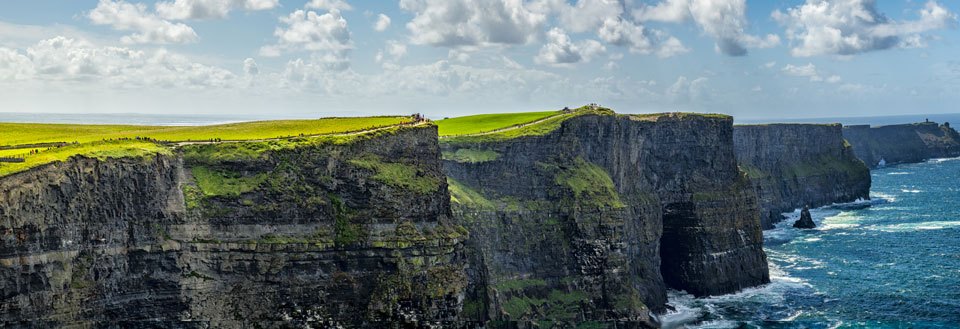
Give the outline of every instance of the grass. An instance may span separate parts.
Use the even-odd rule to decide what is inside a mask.
[[[390,126],[411,121],[409,117],[363,117],[361,118],[328,118],[312,120],[286,120],[249,122],[204,126],[174,126],[98,125],[6,123],[0,123],[0,146],[58,142],[71,142],[85,143],[113,139],[146,137],[162,141],[204,141],[214,139],[241,141],[285,137],[320,135],[366,130],[374,128]]]
[[[216,196],[235,197],[247,192],[252,191],[265,181],[267,177],[266,173],[250,177],[244,176],[238,173],[212,169],[202,166],[191,168],[191,172],[196,180],[197,184],[204,196]]]
[[[562,113],[561,111],[545,111],[541,112],[509,113],[477,115],[453,118],[436,121],[439,131],[439,136],[450,136],[474,134],[493,131],[536,121]]]
[[[446,151],[442,152],[443,159],[462,163],[479,163],[493,161],[499,158],[500,154],[491,150],[485,150],[466,148],[461,148],[454,152],[450,152]]]
[[[374,179],[388,185],[410,190],[424,195],[432,193],[438,190],[441,186],[442,182],[439,178],[423,175],[419,168],[415,166],[402,163],[390,162],[384,162],[378,156],[370,155],[359,159],[350,160],[350,163],[358,167],[375,171],[373,178]]]
[[[459,204],[468,207],[478,209],[493,209],[496,205],[479,192],[472,189],[453,179],[448,177],[447,179],[451,202]]]
[[[54,148],[26,157],[23,163],[0,163],[0,176],[3,176],[23,171],[41,165],[59,161],[64,161],[73,156],[79,155],[99,159],[150,156],[156,154],[172,154],[169,149],[158,144],[144,141],[126,140],[122,141],[110,141],[71,145],[58,148]]]
[[[611,110],[606,108],[594,108],[589,106],[585,106],[574,110],[570,112],[553,112],[555,115],[548,115],[540,117],[540,122],[528,125],[516,124],[509,126],[505,126],[499,131],[491,133],[455,134],[446,135],[441,134],[441,142],[453,144],[461,144],[491,142],[495,142],[530,136],[541,136],[546,135],[560,128],[563,122],[572,118],[588,115],[613,115],[616,113]],[[442,129],[443,125],[442,121],[436,123]],[[448,132],[454,128],[447,127]],[[546,112],[533,112],[542,114]],[[468,131],[466,128],[461,131]],[[450,120],[461,119],[456,118]]]
[[[570,164],[559,164],[537,163],[541,170],[554,174],[556,184],[569,188],[573,192],[575,200],[588,204],[600,206],[619,208],[625,207],[609,175],[602,167],[578,157]]]
[[[173,154],[168,147],[148,140],[175,142],[220,140],[225,141],[247,141],[247,143],[225,143],[214,145],[191,145],[185,148],[185,157],[213,155],[217,158],[206,157],[206,161],[240,161],[261,156],[264,151],[288,148],[301,136],[320,136],[316,142],[347,143],[361,135],[335,135],[393,126],[397,127],[387,129],[399,129],[398,124],[410,122],[410,117],[367,117],[362,118],[327,118],[312,120],[291,120],[263,121],[204,126],[180,126],[176,127],[160,126],[48,124],[12,123],[0,123],[0,147],[18,147],[0,149],[0,157],[18,157],[26,159],[23,163],[0,163],[0,177],[49,163],[66,160],[75,155],[81,155],[97,158],[113,158],[143,156],[159,153]],[[44,143],[70,143],[61,147],[52,147]],[[282,140],[260,140],[293,137]],[[32,149],[40,153],[30,154]],[[379,132],[365,135],[379,135]],[[136,140],[141,136],[145,140]]]

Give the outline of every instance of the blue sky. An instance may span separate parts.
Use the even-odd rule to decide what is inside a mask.
[[[409,0],[387,1],[316,0],[302,1],[264,0],[54,1],[8,1],[0,4],[0,112],[214,114],[284,117],[423,113],[435,117],[496,112],[533,111],[597,102],[625,113],[687,111],[727,113],[743,118],[789,118],[959,112],[952,104],[960,104],[960,68],[957,21],[960,3],[941,1],[801,0]]]

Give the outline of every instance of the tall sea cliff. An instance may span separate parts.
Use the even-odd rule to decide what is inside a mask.
[[[960,134],[951,127],[949,123],[939,124],[935,122],[924,122],[920,123],[873,127],[866,125],[846,126],[843,130],[844,137],[852,144],[856,155],[872,168],[878,167],[881,163],[886,164],[915,163],[934,158],[960,157]]]
[[[264,326],[301,326],[307,323],[328,326],[367,327],[385,323],[419,324],[455,320],[461,308],[466,282],[462,244],[467,232],[449,224],[449,199],[441,169],[435,126],[403,128],[337,140],[313,139],[181,146],[176,156],[98,160],[78,157],[0,179],[0,317],[9,324],[52,326],[154,325],[177,327],[238,327],[252,323]]]
[[[756,197],[746,176],[737,169],[732,142],[732,121],[731,117],[675,114],[637,116],[608,114],[583,116],[567,120],[555,130],[544,135],[502,140],[493,137],[443,140],[444,169],[450,180],[455,220],[472,232],[467,249],[471,287],[464,316],[482,320],[540,320],[573,321],[593,320],[649,322],[646,310],[664,311],[667,286],[700,295],[722,294],[769,282],[766,258],[763,252]]]
[[[768,125],[739,125],[734,127],[734,143],[739,164],[749,175],[759,198],[762,211],[761,218],[765,229],[772,228],[774,223],[780,221],[782,213],[806,206],[818,207],[835,203],[851,202],[860,199],[869,199],[871,180],[869,169],[854,154],[855,148],[845,141],[839,124],[820,125],[816,124],[772,124]]]
[[[551,322],[567,325],[582,323],[636,327],[658,327],[656,313],[666,311],[666,289],[682,289],[699,296],[723,294],[769,282],[757,194],[746,173],[737,168],[732,117],[688,114],[622,115],[596,110],[540,125],[521,135],[486,134],[438,140],[436,125],[401,126],[354,134],[242,142],[189,142],[171,146],[170,154],[102,159],[75,157],[0,178],[0,317],[11,326],[136,326],[229,328],[253,324],[264,327],[311,326],[370,327],[492,327]]]

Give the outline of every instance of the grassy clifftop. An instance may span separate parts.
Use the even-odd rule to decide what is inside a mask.
[[[412,122],[412,117],[362,117],[358,118],[327,118],[312,120],[289,120],[249,122],[206,126],[174,126],[93,125],[9,123],[0,123],[0,177],[57,161],[64,161],[73,156],[84,156],[100,158],[138,157],[160,153],[170,154],[173,143],[240,141],[257,142],[294,143],[297,138],[318,137],[336,137],[334,142],[350,138],[363,132],[376,131]]]
[[[616,115],[612,110],[596,106],[585,106],[578,109],[548,112],[537,112],[472,116],[438,121],[437,124],[440,130],[441,141],[451,143],[469,143],[506,140],[527,136],[538,136],[545,135],[559,128],[564,121],[583,115]]]

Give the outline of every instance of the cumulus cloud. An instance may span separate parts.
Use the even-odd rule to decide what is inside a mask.
[[[117,30],[126,31],[135,31],[133,35],[124,36],[121,40],[124,44],[147,43],[188,43],[197,41],[198,36],[191,27],[181,23],[175,23],[165,20],[154,14],[149,12],[144,4],[131,4],[123,1],[101,0],[95,9],[88,14],[88,18],[96,25],[109,25]]]
[[[680,76],[676,82],[666,89],[665,95],[669,98],[668,99],[676,103],[682,103],[700,101],[704,100],[707,96],[706,91],[706,84],[709,78],[701,77],[691,80],[684,76]]]
[[[414,17],[406,26],[411,33],[412,43],[444,47],[451,47],[525,44],[535,39],[546,19],[545,14],[533,12],[522,0],[492,0],[484,1],[462,0],[400,0],[400,9],[413,13]]]
[[[391,19],[390,17],[386,15],[381,13],[382,14],[379,14],[376,21],[373,26],[375,31],[382,32],[386,30],[390,27],[391,23]]]
[[[317,62],[321,62],[330,69],[344,69],[349,67],[349,53],[353,46],[351,35],[347,22],[341,15],[339,10],[335,9],[321,15],[313,11],[298,10],[279,20],[287,27],[278,27],[273,34],[279,39],[277,44],[262,47],[260,51],[261,55],[275,57],[285,52],[302,51],[312,51],[312,58]]]
[[[312,0],[305,5],[306,8],[311,8],[325,10],[338,10],[343,11],[348,10],[352,10],[352,6],[343,0]]]
[[[166,19],[177,20],[200,19],[218,19],[227,17],[230,11],[237,9],[252,11],[269,10],[279,6],[279,0],[177,0],[173,1],[164,1],[156,3],[156,10],[159,15]]]
[[[407,51],[407,46],[404,44],[394,40],[388,40],[386,43],[385,48],[380,50],[375,56],[375,61],[378,63],[382,63],[388,60],[392,61],[396,61],[406,55]]]
[[[655,54],[662,58],[670,57],[687,52],[688,50],[679,40],[661,31],[648,29],[641,25],[635,24],[624,19],[618,18],[608,18],[603,23],[598,32],[599,37],[606,42],[614,45],[627,47],[631,53],[642,54]]]
[[[0,77],[36,81],[50,81],[92,83],[102,83],[112,87],[123,88],[137,88],[147,86],[165,88],[193,88],[222,87],[229,86],[236,76],[227,70],[190,61],[185,57],[165,50],[145,51],[119,47],[106,47],[96,46],[84,40],[69,38],[61,36],[41,41],[25,50],[0,48]]]
[[[574,33],[595,32],[598,38],[611,45],[628,48],[631,53],[638,54],[655,54],[661,57],[670,57],[689,51],[679,40],[662,31],[649,28],[629,17],[625,2],[620,0],[578,0],[573,3],[563,0],[539,0],[532,2],[530,8],[535,12],[555,16],[559,26]]]
[[[906,48],[923,46],[919,34],[956,25],[957,16],[935,1],[928,1],[919,12],[919,19],[899,22],[893,20],[878,11],[874,0],[808,0],[803,4],[789,9],[785,12],[776,11],[772,14],[773,18],[786,28],[786,37],[794,43],[791,53],[795,56],[804,57],[823,55],[853,55],[865,52],[901,47]]]
[[[748,48],[770,48],[780,44],[780,38],[773,34],[761,37],[748,34],[744,31],[748,26],[746,15],[746,0],[664,0],[656,5],[642,7],[633,12],[635,18],[641,21],[654,21],[679,23],[691,20],[705,33],[716,40],[716,50],[723,54],[731,56],[746,56]]]
[[[246,75],[250,76],[254,76],[259,74],[260,72],[259,66],[253,58],[248,58],[244,60],[243,65],[243,70]]]
[[[831,75],[825,78],[822,73],[818,70],[814,64],[810,63],[806,65],[800,66],[788,64],[781,69],[783,73],[791,76],[808,78],[812,82],[819,82],[838,83],[842,81],[841,77],[837,75]]]
[[[585,40],[574,44],[564,30],[555,27],[547,33],[547,43],[541,47],[539,54],[535,58],[535,62],[539,64],[558,66],[566,66],[581,62],[589,62],[593,57],[606,51],[605,47],[599,42],[592,40]]]

